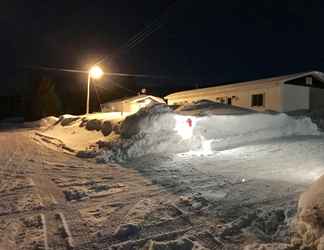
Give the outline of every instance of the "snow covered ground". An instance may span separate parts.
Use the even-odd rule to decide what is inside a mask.
[[[278,138],[300,136],[315,136],[320,135],[318,128],[309,118],[305,117],[294,118],[284,114],[271,114],[246,112],[242,114],[237,114],[238,107],[233,109],[235,114],[228,113],[232,108],[227,108],[227,115],[206,114],[201,116],[201,110],[199,104],[197,110],[190,109],[192,115],[185,115],[180,112],[174,112],[164,105],[157,105],[142,110],[132,116],[126,118],[121,127],[121,135],[119,139],[110,144],[103,153],[104,160],[108,162],[113,161],[121,162],[147,155],[152,153],[156,154],[160,153],[163,154],[168,153],[172,154],[183,153],[183,155],[213,155],[226,149],[235,148],[252,143]]]
[[[70,151],[80,151],[91,148],[95,145],[97,141],[102,140],[108,135],[110,135],[109,139],[113,139],[113,132],[114,128],[120,121],[124,119],[120,112],[112,112],[108,113],[97,113],[86,115],[77,116],[71,115],[63,115],[61,116],[52,123],[45,127],[38,124],[48,124],[48,118],[43,119],[37,122],[29,123],[27,125],[31,126],[41,127],[41,132],[43,136],[44,134],[46,140],[50,140],[50,138],[54,138],[57,140],[52,142],[52,144],[56,144],[60,143],[64,147]]]
[[[136,168],[141,172],[151,177],[155,182],[167,187],[172,187],[176,192],[180,192],[185,195],[200,196],[209,201],[218,203],[222,213],[226,213],[239,206],[255,204],[260,207],[268,201],[280,199],[302,191],[308,185],[324,173],[324,136],[295,136],[288,138],[279,138],[218,151],[205,155],[199,155],[190,153],[162,155],[149,155],[130,161],[128,165]],[[229,206],[224,205],[229,202]]]
[[[253,214],[254,219],[244,226],[257,235],[258,240],[271,241],[287,241],[289,222],[296,211],[297,201],[300,193],[316,179],[324,173],[324,136],[310,119],[306,117],[291,117],[284,114],[272,114],[248,112],[234,113],[229,112],[225,115],[212,113],[202,114],[199,108],[196,112],[192,109],[190,115],[169,111],[158,113],[151,113],[147,111],[137,119],[130,121],[131,126],[140,126],[139,130],[131,136],[119,139],[105,148],[101,157],[107,162],[119,162],[124,166],[135,168],[154,182],[173,192],[193,199],[196,207],[205,207],[206,211],[220,216],[227,222],[239,219],[249,214]],[[256,223],[266,223],[265,214],[278,210],[285,214],[271,232]]]
[[[62,140],[73,138],[72,142],[79,143],[81,137],[85,144],[90,142],[82,134],[92,135],[91,143],[99,139],[97,155],[98,162],[117,163],[124,167],[136,169],[156,184],[167,190],[191,200],[193,208],[198,208],[223,219],[231,230],[239,235],[243,232],[252,233],[260,242],[287,242],[289,238],[289,224],[296,211],[299,195],[308,186],[324,173],[324,135],[309,117],[292,117],[285,114],[271,113],[259,113],[220,104],[202,102],[198,104],[180,108],[175,111],[164,105],[158,105],[146,108],[118,123],[119,127],[107,136],[103,136],[99,130],[84,131],[88,125],[81,126],[82,121],[101,118],[80,117],[77,123],[71,123],[66,126],[51,129],[45,132],[54,137],[59,135]],[[241,233],[234,230],[236,224]],[[67,137],[64,133],[71,133]]]

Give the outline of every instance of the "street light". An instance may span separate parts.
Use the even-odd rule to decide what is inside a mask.
[[[97,66],[94,66],[89,70],[88,75],[87,93],[86,111],[86,114],[89,114],[90,95],[90,86],[91,78],[96,79],[102,78],[103,72],[101,68]]]

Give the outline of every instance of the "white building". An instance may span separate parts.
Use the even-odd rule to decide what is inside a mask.
[[[169,105],[183,104],[205,99],[245,108],[250,108],[259,111],[271,110],[272,111],[285,112],[301,110],[307,110],[320,108],[324,108],[324,75],[322,72],[314,71],[288,75],[252,81],[243,82],[212,87],[184,91],[173,93],[165,97],[167,100]]]
[[[126,115],[129,115],[135,113],[141,108],[153,103],[165,103],[165,101],[161,98],[155,96],[142,94],[136,96],[130,97],[114,100],[113,101],[102,104],[101,105],[101,110],[104,112],[120,112]]]

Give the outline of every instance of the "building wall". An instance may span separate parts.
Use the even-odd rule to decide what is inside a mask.
[[[307,110],[309,109],[310,97],[310,89],[309,87],[294,85],[286,84],[282,84],[281,86],[282,98],[282,108],[281,112],[286,112],[300,110]]]
[[[167,100],[169,105],[190,103],[196,101],[205,99],[213,101],[218,101],[222,99],[226,102],[227,98],[232,98],[232,105],[245,108],[248,108],[260,111],[268,110],[279,111],[281,110],[281,94],[280,85],[276,84],[273,84],[268,87],[263,85],[257,86],[249,86],[233,88],[229,90],[215,91],[208,91],[197,93],[197,95],[193,94],[187,95],[188,96],[183,95],[178,97],[175,96]],[[255,94],[264,94],[264,106],[260,107],[251,107],[252,95]]]
[[[148,105],[153,102],[158,102],[150,98],[146,98],[146,99],[138,101],[131,102],[125,101],[115,102],[107,103],[102,106],[102,111],[105,112],[123,112],[132,113],[130,114],[136,113],[140,109]]]
[[[131,103],[118,102],[114,102],[116,103],[112,103],[106,104],[103,108],[102,106],[102,111],[105,112],[131,112],[132,108],[130,104]]]
[[[324,89],[316,88],[310,88],[310,109],[315,109],[324,108]]]

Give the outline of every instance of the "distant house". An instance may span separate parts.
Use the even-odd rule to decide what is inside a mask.
[[[114,100],[113,101],[102,104],[101,105],[101,110],[104,112],[120,112],[130,114],[136,113],[138,110],[150,104],[155,103],[165,103],[165,101],[161,98],[155,96],[142,94],[136,96],[130,97]]]
[[[217,86],[178,92],[170,94],[165,97],[170,105],[190,103],[196,101],[205,99],[240,107],[253,109],[259,111],[271,110],[272,111],[285,112],[301,110],[309,110],[313,109],[324,108],[324,73],[316,71],[301,73],[257,80]]]

